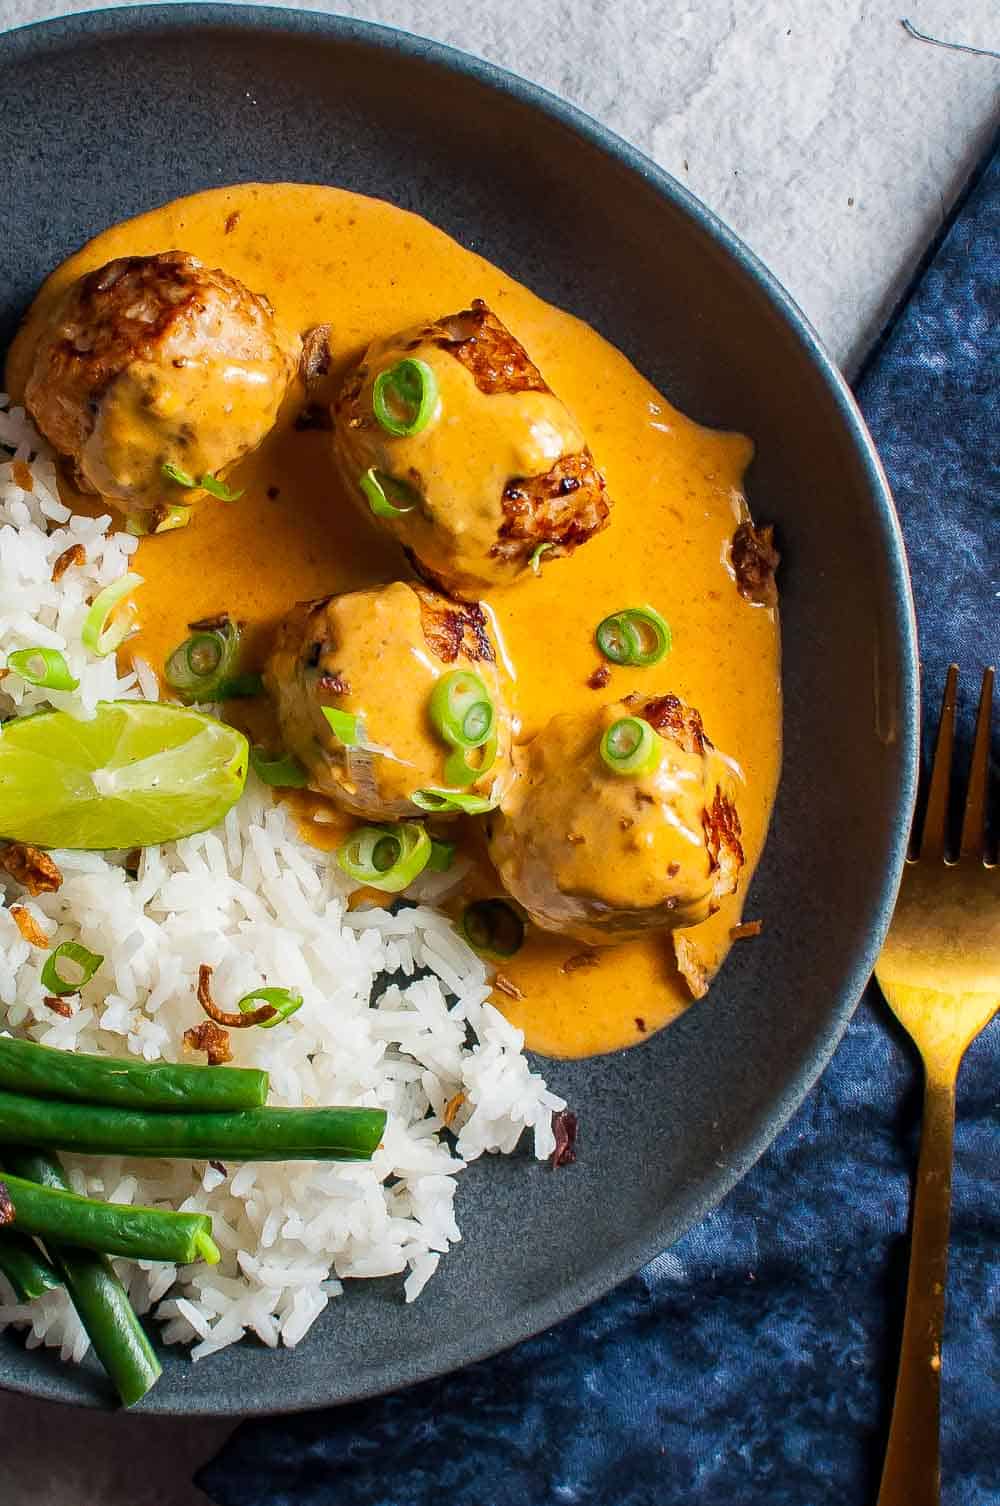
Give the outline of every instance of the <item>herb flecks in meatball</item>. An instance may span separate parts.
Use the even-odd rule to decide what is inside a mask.
[[[309,786],[354,815],[390,821],[427,813],[411,799],[416,791],[454,789],[483,801],[495,799],[510,780],[511,721],[495,651],[481,607],[454,602],[419,585],[397,582],[385,587],[350,593],[297,606],[284,623],[264,681],[276,704],[284,743],[306,768]],[[455,750],[442,735],[431,716],[431,695],[444,676],[466,670],[476,675],[495,711],[495,747],[470,749],[469,760],[482,774],[454,787],[447,771]],[[340,734],[324,712],[333,712]]]
[[[164,519],[166,508],[189,505],[201,492],[172,478],[171,471],[199,483],[203,476],[214,478],[260,444],[272,427],[293,370],[292,344],[278,332],[270,303],[221,270],[210,270],[185,252],[173,251],[155,255],[120,258],[74,282],[56,308],[38,345],[26,389],[26,405],[45,437],[71,462],[76,482],[84,490],[102,495],[150,532]]]
[[[519,777],[490,821],[490,855],[508,891],[539,926],[593,945],[613,944],[655,930],[694,926],[707,918],[736,887],[743,861],[733,768],[706,737],[699,713],[672,694],[655,697],[637,696],[588,712],[557,716],[519,754]],[[620,735],[624,773],[606,760],[607,738],[620,728],[635,736],[634,770],[629,767],[629,742]]]
[[[480,300],[467,310],[373,343],[346,379],[335,407],[335,452],[346,487],[360,507],[397,538],[423,578],[455,594],[472,598],[482,589],[511,582],[529,565],[540,544],[546,546],[546,562],[583,544],[607,525],[610,508],[605,483],[576,420],[554,393],[520,342]],[[395,382],[409,402],[385,412],[386,383]]]

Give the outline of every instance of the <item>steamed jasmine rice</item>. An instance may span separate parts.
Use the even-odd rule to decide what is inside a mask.
[[[211,964],[218,998],[235,998],[270,982],[301,992],[304,1005],[278,1029],[233,1032],[233,1062],[270,1072],[270,1104],[296,1106],[329,1103],[385,1108],[389,1116],[382,1144],[370,1163],[213,1164],[64,1156],[74,1190],[111,1201],[209,1212],[223,1261],[184,1268],[115,1261],[137,1311],[154,1313],[166,1341],[188,1343],[197,1359],[253,1333],[269,1345],[298,1343],[347,1278],[399,1275],[406,1301],[414,1301],[460,1233],[455,1210],[456,1175],[483,1153],[511,1153],[523,1143],[541,1160],[553,1152],[552,1113],[566,1106],[527,1065],[521,1036],[490,1003],[489,971],[430,902],[459,874],[428,877],[417,907],[347,911],[351,883],[331,859],[302,840],[285,808],[252,775],[242,799],[217,829],[141,853],[137,872],[126,871],[124,854],[53,852],[64,879],[60,890],[31,899],[0,873],[0,1027],[54,1047],[155,1061],[184,1059],[183,1033],[201,1018],[195,995],[199,965]],[[81,643],[82,623],[94,594],[129,568],[137,541],[112,529],[112,518],[76,516],[59,501],[52,458],[24,416],[0,400],[0,497],[0,668],[15,650],[36,645],[60,650],[80,684],[74,692],[41,691],[9,672],[0,683],[0,716],[23,715],[49,705],[89,718],[100,700],[158,696],[157,678],[147,666],[120,677],[113,656],[98,660]],[[53,943],[76,940],[105,959],[66,1019],[45,1006],[41,974],[47,952],[27,943],[10,912],[12,902],[24,907]],[[89,1341],[62,1289],[21,1307],[0,1275],[0,1325],[30,1325],[28,1343],[58,1346],[65,1358],[82,1359]],[[53,583],[53,564],[76,543],[87,556]]]

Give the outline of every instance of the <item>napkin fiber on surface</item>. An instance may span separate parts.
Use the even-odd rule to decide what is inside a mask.
[[[906,1272],[906,1230],[919,1126],[921,1079],[916,1057],[872,984],[831,1064],[777,1141],[714,1213],[632,1279],[577,1317],[495,1359],[392,1396],[335,1410],[250,1422],[197,1477],[218,1506],[761,1506],[863,1506],[876,1497],[894,1382]],[[997,376],[1000,359],[1000,156],[984,170],[927,269],[858,383],[858,395],[893,486],[911,558],[924,672],[925,742],[936,721],[946,665],[954,658],[963,666],[963,728],[967,735],[981,667],[1000,658],[1000,519]],[[960,1081],[943,1387],[943,1506],[997,1506],[1000,1501],[1000,1390],[997,1171],[1000,1021],[995,1020],[967,1054]]]

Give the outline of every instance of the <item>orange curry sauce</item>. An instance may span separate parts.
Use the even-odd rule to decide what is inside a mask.
[[[485,299],[518,338],[580,423],[615,500],[609,527],[577,552],[486,596],[512,676],[517,738],[526,740],[553,715],[620,699],[631,691],[676,693],[699,709],[711,740],[738,764],[745,780],[737,796],[747,860],[739,889],[710,920],[686,933],[710,974],[722,964],[763,844],[780,769],[780,646],[777,613],[741,598],[728,563],[728,545],[742,512],[741,482],[753,446],[741,435],[705,430],[679,413],[618,352],[585,324],[560,312],[429,224],[389,204],[322,186],[246,185],[203,192],[111,228],[58,268],[42,289],[7,362],[10,392],[21,395],[41,321],[68,282],[115,257],[181,249],[269,296],[281,325],[295,333],[328,322],[334,359],[330,388],[372,339]],[[245,492],[236,504],[205,498],[189,527],[142,541],[135,566],[146,580],[136,598],[142,631],[128,646],[157,667],[186,635],[188,622],[226,610],[247,624],[245,664],[260,665],[278,621],[292,602],[411,576],[403,555],[344,499],[331,463],[331,434],[294,428],[304,394],[295,383],[274,431],[259,451],[226,474],[228,484]],[[577,1058],[627,1046],[667,1024],[691,1002],[668,934],[595,950],[530,930],[524,948],[502,968],[512,988],[495,999],[535,1051]],[[672,624],[673,652],[653,669],[614,668],[600,691],[587,684],[601,662],[592,637],[598,621],[616,609],[643,603],[653,604]],[[328,849],[342,839],[347,823],[320,798],[298,795],[295,802],[303,832]],[[267,713],[243,706],[252,733],[267,738]],[[468,892],[500,892],[481,863]]]

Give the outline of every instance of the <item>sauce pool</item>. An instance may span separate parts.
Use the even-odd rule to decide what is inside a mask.
[[[722,965],[765,839],[781,762],[780,640],[777,613],[741,598],[728,561],[728,544],[745,511],[741,482],[753,448],[744,436],[705,429],[678,413],[614,347],[421,219],[384,202],[325,187],[277,183],[217,189],[185,198],[106,230],[57,269],[45,283],[9,355],[7,377],[11,394],[22,395],[35,343],[48,310],[71,281],[116,257],[183,249],[268,296],[282,325],[295,332],[330,324],[331,388],[372,339],[484,300],[510,328],[582,426],[614,501],[609,527],[573,554],[484,597],[513,675],[512,702],[519,739],[529,738],[554,714],[619,700],[630,692],[675,693],[699,709],[712,742],[737,763],[744,779],[737,796],[746,860],[738,889],[709,921],[684,933],[710,976]],[[331,434],[294,426],[305,397],[294,384],[274,430],[261,448],[227,474],[227,484],[245,492],[237,504],[206,498],[188,528],[142,541],[135,566],[146,582],[137,595],[141,632],[128,646],[157,668],[187,634],[189,622],[226,610],[246,624],[246,661],[260,663],[283,614],[296,601],[410,577],[403,555],[344,498],[331,460]],[[530,930],[524,948],[504,965],[496,1002],[536,1052],[579,1058],[634,1044],[673,1020],[692,1001],[668,933],[590,952],[576,942]],[[603,662],[592,638],[598,621],[620,608],[644,603],[654,605],[672,625],[673,651],[653,669],[615,668],[598,691],[587,683]],[[316,798],[295,796],[301,830],[326,849],[343,837],[343,820]],[[470,898],[501,890],[480,862],[469,885]],[[267,717],[257,710],[256,736],[267,739]]]

